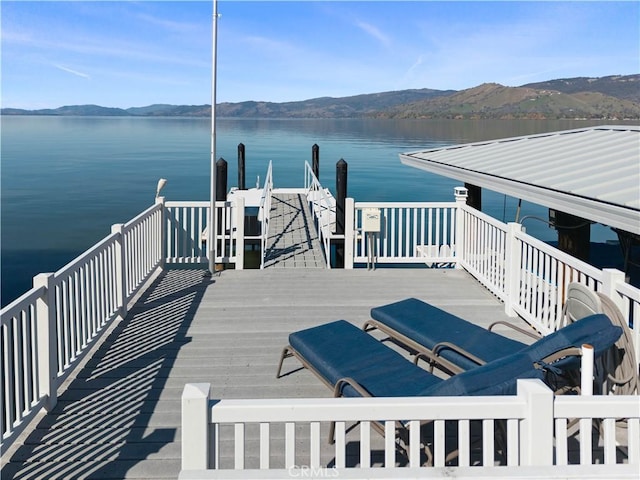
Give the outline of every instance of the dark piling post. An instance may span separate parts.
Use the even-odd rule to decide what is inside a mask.
[[[482,192],[481,187],[471,184],[465,182],[465,188],[467,188],[468,194],[466,203],[471,207],[477,210],[481,211],[482,197]]]
[[[319,147],[316,143],[312,147],[312,170],[317,179],[319,180]]]
[[[216,201],[226,201],[227,195],[227,176],[228,172],[227,163],[222,157],[216,163]]]
[[[216,163],[216,201],[226,201],[227,197],[227,176],[228,172],[227,163],[222,157]],[[218,218],[217,232],[220,236],[223,230],[221,220],[222,222],[222,218]],[[218,239],[218,244],[220,249],[220,240]]]
[[[238,153],[238,190],[246,190],[245,181],[245,145],[241,143],[237,147]]]
[[[344,235],[345,231],[345,208],[347,193],[347,187],[348,167],[347,163],[344,159],[340,159],[336,165],[336,234],[340,234]],[[340,268],[344,268],[344,239],[337,239],[335,244],[336,246],[336,267]]]

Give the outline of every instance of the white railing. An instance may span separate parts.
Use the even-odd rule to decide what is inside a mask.
[[[597,291],[602,291],[603,271],[522,232],[518,226],[511,228],[512,235],[508,240],[513,250],[513,254],[518,262],[516,271],[509,269],[506,274],[512,289],[518,289],[517,294],[510,295],[509,299],[514,311],[522,316],[544,333],[552,332],[562,327],[562,309],[566,296],[566,288],[570,282],[579,282]]]
[[[617,271],[608,271],[610,274],[608,278],[617,278],[621,281],[615,282],[605,282],[606,287],[604,292],[616,302],[624,317],[628,319],[630,329],[635,348],[635,358],[640,362],[640,294],[638,289],[624,282],[623,274]]]
[[[449,264],[456,261],[455,254],[455,241],[457,208],[455,203],[402,203],[356,202],[354,212],[353,259],[354,263],[366,262],[372,258],[378,263],[406,263]],[[363,232],[363,215],[373,210],[380,215],[380,232]],[[374,252],[370,251],[373,246]]]
[[[506,262],[510,245],[507,241],[507,225],[502,223],[487,215],[475,209],[460,205],[461,221],[460,229],[462,233],[457,246],[457,256],[460,266],[474,275],[476,279],[504,302],[508,291],[507,267]]]
[[[564,321],[562,313],[568,284],[576,281],[612,298],[628,320],[634,338],[637,358],[640,342],[640,290],[626,283],[622,272],[610,269],[601,270],[524,233],[520,224],[504,224],[466,205],[460,207],[462,223],[457,232],[462,232],[456,255],[459,265],[468,271],[481,283],[505,303],[505,311],[511,315],[519,315],[544,335],[562,327]]]
[[[261,223],[261,261],[260,268],[263,270],[266,253],[267,243],[269,236],[269,229],[272,198],[273,183],[272,170],[272,163],[270,160],[260,201],[258,219]]]
[[[336,203],[334,198],[328,189],[322,187],[308,162],[305,162],[305,190],[307,198],[319,237],[323,246],[326,260],[327,268],[331,268],[331,243],[332,239],[341,239],[345,236],[335,234],[336,210]]]
[[[208,263],[207,238],[207,234],[210,203],[206,201],[195,202],[191,201],[172,201],[166,203],[166,263],[189,263],[195,264]],[[216,201],[216,217],[217,221],[216,242],[216,263],[234,263],[237,269],[242,269],[244,261],[244,204],[242,199],[238,199],[234,202],[224,201]]]
[[[1,324],[0,337],[2,352],[0,359],[3,383],[1,401],[2,429],[2,452],[9,446],[41,408],[49,410],[55,406],[57,399],[57,389],[112,320],[126,315],[128,302],[142,285],[163,261],[162,244],[163,205],[161,200],[129,222],[113,226],[111,234],[55,273],[41,274],[34,278],[33,288],[0,311]]]
[[[182,398],[182,469],[180,478],[230,478],[230,473],[238,473],[233,478],[279,478],[298,477],[312,470],[318,476],[353,478],[415,478],[427,476],[449,476],[472,478],[476,475],[533,478],[604,474],[633,479],[640,467],[640,412],[636,397],[627,396],[585,397],[556,397],[540,380],[518,380],[518,395],[491,397],[388,398],[346,398],[210,401],[209,396],[210,384],[190,384],[185,387]],[[335,446],[322,448],[331,422],[335,422]],[[591,442],[593,421],[602,426],[602,439]],[[626,418],[625,433],[616,437],[616,419]],[[404,464],[398,463],[397,446],[402,445],[406,456]],[[567,427],[568,419],[579,419],[580,431]],[[381,426],[381,438],[371,431],[374,424]],[[348,427],[359,422],[359,428],[355,430]],[[577,439],[580,445],[576,454],[574,444]],[[397,429],[400,424],[409,428]]]

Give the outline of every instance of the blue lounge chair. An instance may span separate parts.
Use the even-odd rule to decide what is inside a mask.
[[[346,321],[340,320],[290,334],[288,346],[283,349],[276,377],[280,377],[284,359],[293,356],[334,391],[334,396],[372,396],[377,397],[491,395],[515,394],[517,378],[538,378],[548,382],[565,372],[580,367],[574,356],[582,344],[589,343],[594,347],[594,353],[597,358],[610,348],[621,335],[622,330],[616,326],[603,314],[590,316],[561,329],[514,353],[502,357],[445,380],[440,378],[412,363],[402,355]]]
[[[457,396],[511,395],[516,393],[517,378],[539,378],[556,390],[556,383],[565,369],[574,369],[579,366],[579,362],[573,362],[580,346],[588,342],[594,347],[594,354],[597,358],[610,348],[622,333],[622,328],[613,325],[605,315],[593,315],[549,335],[530,346],[512,354],[444,380],[425,370],[357,327],[343,320],[337,321],[290,334],[288,346],[283,349],[276,376],[280,378],[284,359],[288,357],[295,357],[329,387],[333,389],[334,397],[344,396],[352,397]],[[333,443],[335,423],[332,422],[328,440]],[[372,422],[374,428],[384,434],[383,426]],[[425,453],[428,459],[432,456],[429,448],[425,443]],[[399,424],[400,429],[406,429],[405,425]]]
[[[362,327],[367,331],[378,329],[395,341],[406,346],[434,365],[450,373],[458,373],[514,353],[525,348],[528,344],[513,340],[491,331],[492,327],[497,324],[504,324],[537,340],[541,337],[534,333],[503,322],[496,322],[486,329],[471,323],[461,318],[415,298],[410,298],[371,309],[371,318]]]

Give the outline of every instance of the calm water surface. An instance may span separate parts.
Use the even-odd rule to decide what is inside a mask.
[[[162,177],[169,179],[163,193],[168,200],[207,200],[209,195],[210,123],[208,119],[178,118],[74,117],[6,117],[1,117],[1,261],[1,303],[5,305],[31,287],[32,277],[38,273],[57,270],[109,233],[111,224],[126,222],[153,203],[158,179]],[[454,188],[459,182],[401,165],[398,153],[454,144],[581,127],[593,123],[567,121],[306,120],[240,119],[219,119],[217,127],[217,156],[228,160],[229,187],[237,185],[237,145],[244,142],[247,156],[246,183],[250,187],[263,180],[269,160],[273,161],[275,187],[299,187],[303,185],[304,162],[311,160],[312,144],[320,145],[320,181],[335,192],[335,163],[342,158],[349,164],[348,195],[359,201],[452,201]],[[518,200],[485,190],[483,194],[483,210],[500,220],[513,221]],[[556,233],[540,222],[525,224],[529,232],[545,240],[556,239]],[[521,215],[547,216],[546,209],[525,203]],[[594,239],[612,238],[607,228],[597,228],[591,233]]]

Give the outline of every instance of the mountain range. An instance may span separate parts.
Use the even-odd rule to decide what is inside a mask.
[[[488,83],[460,91],[453,90],[415,89],[358,95],[338,98],[323,97],[300,101],[279,103],[254,101],[218,104],[216,113],[220,117],[301,118],[440,118],[473,119],[489,118],[572,119],[576,118],[625,120],[640,119],[640,74],[599,77],[581,77],[551,80],[514,87],[509,87],[494,83]],[[177,105],[157,104],[148,106],[123,109],[89,105],[64,106],[56,109],[29,110],[6,108],[0,110],[1,115],[109,116],[146,116],[208,117],[211,113],[211,105]]]

